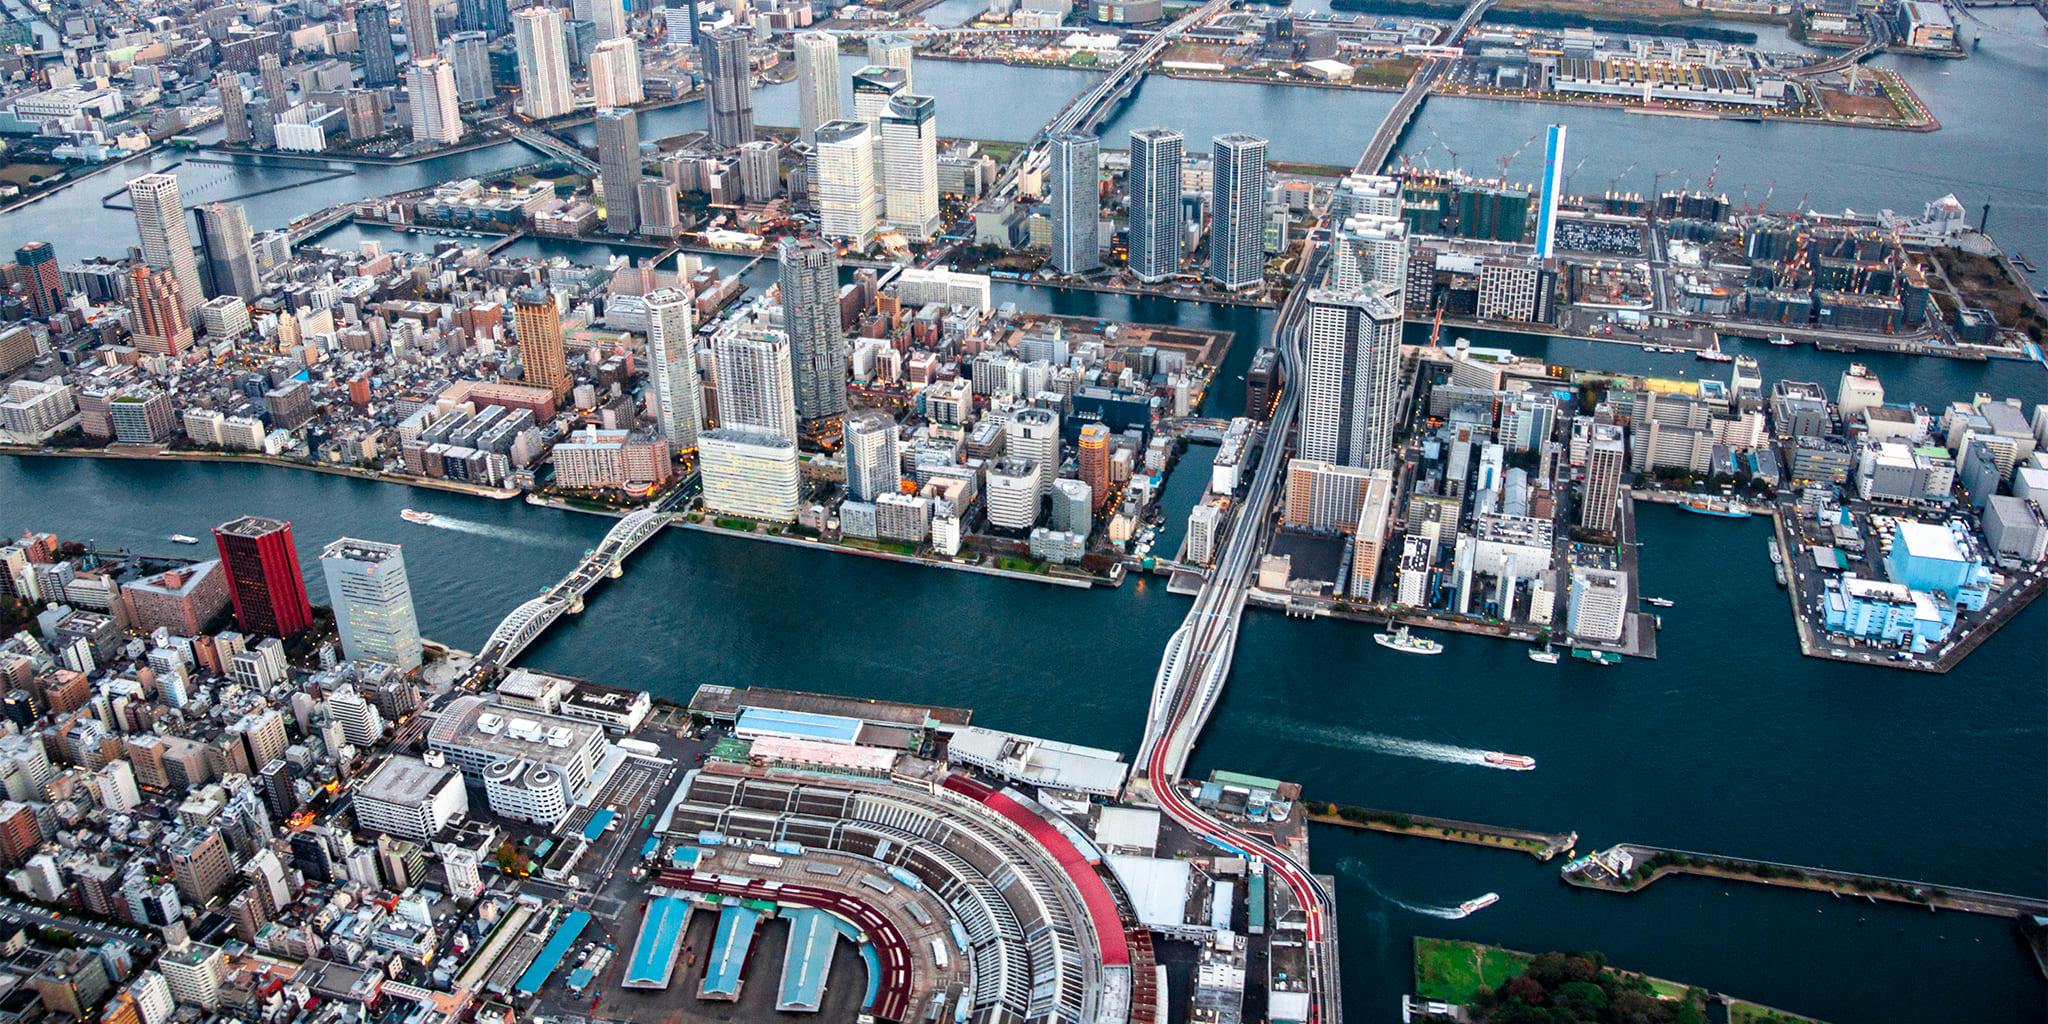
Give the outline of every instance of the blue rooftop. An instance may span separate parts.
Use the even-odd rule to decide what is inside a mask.
[[[538,992],[572,947],[590,920],[590,915],[582,911],[573,911],[564,917],[539,955],[522,975],[516,985],[516,992],[523,997],[529,997]]]
[[[768,734],[851,744],[855,739],[862,724],[858,720],[845,717],[749,706],[743,709],[736,720],[735,735]]]
[[[635,988],[666,988],[670,983],[682,936],[690,911],[689,902],[675,897],[661,896],[650,901],[622,981],[623,986]]]
[[[722,909],[700,994],[708,998],[738,999],[742,970],[746,962],[760,914],[756,911],[743,906],[727,906]]]
[[[599,811],[592,816],[583,831],[583,837],[586,841],[594,842],[601,837],[606,829],[617,816],[616,812],[607,808]]]
[[[833,951],[840,933],[831,923],[827,915],[813,909],[803,908],[786,911],[783,915],[790,921],[790,936],[784,959],[776,1009],[785,1012],[794,1011],[815,1012],[821,1004],[822,994],[830,972]]]

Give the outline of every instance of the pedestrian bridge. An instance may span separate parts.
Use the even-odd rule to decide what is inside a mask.
[[[573,571],[545,592],[519,605],[499,623],[478,655],[478,662],[503,668],[522,653],[537,637],[564,615],[580,612],[585,595],[602,579],[621,577],[625,560],[668,523],[668,510],[666,504],[629,513],[610,529],[599,546],[586,553]]]

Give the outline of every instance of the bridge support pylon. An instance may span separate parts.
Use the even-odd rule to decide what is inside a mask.
[[[585,608],[583,597],[579,595],[571,600],[565,611],[566,614],[580,614]]]

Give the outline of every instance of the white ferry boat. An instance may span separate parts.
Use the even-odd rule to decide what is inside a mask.
[[[1441,654],[1443,648],[1440,643],[1426,638],[1413,636],[1407,627],[1403,626],[1391,632],[1381,632],[1373,634],[1376,644],[1405,653],[1425,655]]]

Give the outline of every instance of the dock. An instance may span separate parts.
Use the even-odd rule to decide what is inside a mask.
[[[1681,874],[1791,888],[1920,906],[2015,918],[2048,915],[2048,898],[2030,897],[1836,870],[1624,843],[1568,862],[1560,869],[1564,881],[1575,886],[1614,892],[1634,892],[1669,874]]]
[[[1576,847],[1577,832],[1554,833],[1477,823],[1447,818],[1309,801],[1302,803],[1310,821],[1320,824],[1520,851],[1545,862]]]

